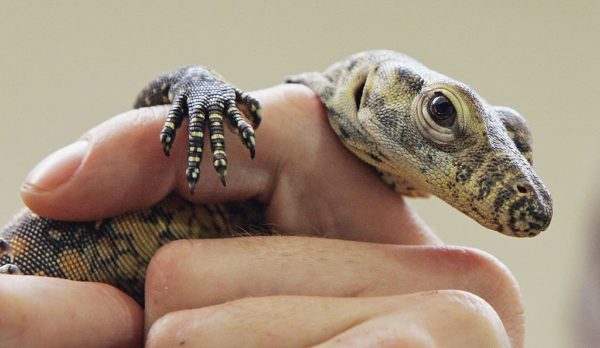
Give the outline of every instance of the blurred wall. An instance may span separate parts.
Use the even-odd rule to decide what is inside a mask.
[[[498,256],[513,272],[522,286],[527,312],[527,342],[530,347],[568,347],[578,285],[584,275],[581,269],[585,240],[586,213],[598,211],[589,207],[599,155],[599,62],[600,5],[599,1],[530,2],[524,1],[487,3],[483,1],[438,2],[428,1],[307,1],[297,2],[269,1],[176,1],[105,1],[101,2],[0,0],[0,154],[2,173],[0,177],[0,221],[5,221],[20,208],[19,185],[31,167],[46,154],[74,140],[89,128],[115,114],[128,109],[139,88],[160,72],[187,64],[202,63],[216,69],[242,88],[250,90],[277,84],[288,74],[322,68],[348,54],[371,48],[386,48],[405,52],[433,68],[471,85],[491,103],[509,105],[525,114],[534,132],[535,166],[553,194],[555,202],[554,222],[545,233],[531,240],[516,240],[485,230],[461,214],[434,199],[413,202],[425,218],[448,243],[474,246]]]

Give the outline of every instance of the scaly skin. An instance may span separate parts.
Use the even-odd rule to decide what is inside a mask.
[[[356,54],[332,66],[323,73],[307,73],[289,78],[290,82],[306,84],[320,96],[327,109],[331,125],[346,147],[360,158],[377,169],[387,183],[403,194],[417,196],[434,194],[488,228],[516,237],[531,237],[546,229],[552,217],[552,204],[550,194],[532,168],[530,134],[524,119],[513,109],[489,105],[466,85],[431,70],[407,56],[392,51],[372,51]],[[434,122],[428,113],[427,104],[438,92],[450,101],[456,110],[455,122],[448,126],[441,126]]]
[[[531,167],[531,147],[530,134],[523,118],[513,109],[489,105],[465,85],[429,69],[409,57],[390,51],[371,51],[354,55],[333,65],[323,73],[306,73],[289,78],[288,82],[305,84],[314,90],[326,107],[332,128],[351,152],[378,170],[386,183],[402,194],[413,196],[436,195],[485,226],[508,235],[520,237],[536,235],[549,225],[553,213],[550,195]],[[0,232],[1,273],[20,273],[59,277],[77,280],[100,281],[115,285],[143,304],[143,287],[146,268],[151,257],[159,247],[175,239],[225,237],[240,234],[268,234],[273,232],[265,227],[264,208],[255,201],[217,205],[194,205],[176,196],[171,196],[151,208],[95,222],[64,222],[45,219],[25,210]],[[169,155],[176,131],[185,116],[189,118],[189,150],[187,178],[192,193],[200,177],[199,166],[202,158],[204,130],[208,127],[214,166],[224,185],[227,171],[227,159],[223,135],[225,118],[254,157],[254,129],[260,122],[260,105],[254,98],[226,82],[216,73],[201,67],[187,67],[158,77],[142,91],[135,102],[136,107],[172,103],[161,136],[164,152]]]

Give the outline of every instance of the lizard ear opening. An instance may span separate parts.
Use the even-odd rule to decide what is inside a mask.
[[[355,90],[354,95],[354,99],[356,106],[356,110],[359,110],[361,103],[362,97],[366,82],[366,79],[364,79],[357,87]]]
[[[494,109],[501,121],[504,125],[508,134],[513,141],[516,147],[530,164],[533,164],[532,151],[532,142],[530,130],[524,118],[515,110],[504,106],[495,106]]]

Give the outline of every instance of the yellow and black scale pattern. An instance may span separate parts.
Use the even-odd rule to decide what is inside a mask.
[[[418,197],[434,194],[488,228],[516,237],[531,237],[546,229],[552,219],[552,198],[532,167],[531,136],[524,118],[513,109],[491,105],[464,84],[431,70],[409,57],[392,51],[378,50],[358,53],[336,63],[323,72],[311,72],[290,77],[287,82],[305,84],[318,95],[325,106],[331,126],[347,149],[377,170],[385,183],[401,194]],[[150,259],[159,247],[175,239],[208,238],[277,233],[267,227],[262,203],[254,201],[212,205],[194,205],[176,196],[170,196],[154,207],[95,222],[65,222],[46,219],[25,210],[0,232],[0,273],[22,273],[110,283],[125,291],[142,304],[145,272]],[[227,159],[223,134],[225,122],[229,122],[253,157],[255,153],[255,129],[261,122],[260,103],[248,94],[232,86],[216,73],[202,67],[186,67],[159,77],[142,90],[135,103],[136,107],[171,103],[171,107],[160,135],[165,154],[169,155],[177,131],[186,116],[189,120],[188,161],[186,176],[192,193],[198,183],[205,135],[209,134],[213,165],[225,186],[227,171]]]
[[[99,221],[81,222],[71,222],[52,220],[40,217],[25,210],[3,229],[2,236],[10,245],[12,255],[4,255],[0,260],[0,264],[16,264],[22,274],[57,277],[75,280],[105,282],[120,288],[143,305],[145,270],[152,256],[160,246],[179,239],[206,238],[219,238],[248,235],[269,235],[269,230],[264,227],[264,209],[259,202],[232,203],[216,205],[194,205],[175,195],[172,195],[150,208]]]
[[[226,185],[227,163],[224,136],[224,117],[226,117],[250,152],[250,157],[255,158],[255,142],[254,127],[258,127],[261,121],[260,105],[258,101],[245,92],[230,85],[219,74],[206,68],[197,66],[184,68],[174,72],[163,75],[150,83],[139,95],[133,106],[137,108],[173,102],[160,137],[165,155],[169,155],[177,130],[180,126],[185,116],[189,117],[188,166],[186,176],[192,193],[200,177],[200,164],[202,157],[206,122],[208,117],[208,130],[214,166],[223,184]],[[240,107],[251,120],[253,127],[241,116]]]

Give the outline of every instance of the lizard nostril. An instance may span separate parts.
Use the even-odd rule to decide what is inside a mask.
[[[523,194],[525,194],[529,193],[529,188],[525,185],[518,184],[516,185],[516,189],[519,193]]]

